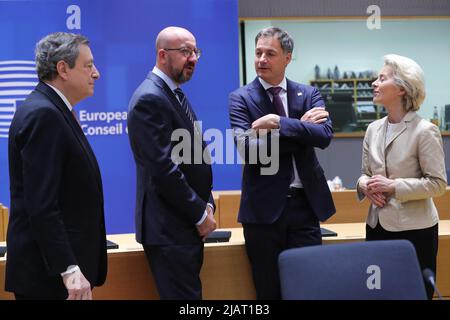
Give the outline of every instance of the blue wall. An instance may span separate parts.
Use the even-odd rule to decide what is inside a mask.
[[[36,1],[0,1],[0,99],[8,96],[1,84],[8,72],[1,61],[21,60],[34,61],[34,47],[36,42],[47,34],[58,31],[81,33],[89,38],[96,65],[102,76],[97,83],[95,95],[81,102],[76,108],[86,131],[93,130],[97,127],[122,126],[123,133],[111,135],[87,135],[96,155],[102,172],[104,188],[107,233],[134,232],[135,181],[135,167],[125,130],[126,120],[120,114],[126,111],[129,99],[135,89],[153,67],[155,62],[154,42],[159,30],[170,25],[181,26],[190,30],[196,37],[198,47],[202,49],[202,55],[193,78],[184,88],[199,118],[203,120],[203,129],[216,128],[224,132],[229,126],[227,106],[227,94],[239,86],[238,45],[238,17],[237,0],[122,0],[106,1],[82,0]],[[241,170],[239,165],[213,165],[214,190],[240,189]],[[0,136],[0,201],[9,207],[9,186],[7,156],[7,139]],[[119,112],[118,117],[109,123],[105,120],[90,121],[85,113]],[[73,11],[66,12],[70,4],[80,7],[81,29],[68,30],[73,20]],[[1,118],[8,112],[3,112],[0,105],[0,121],[4,123],[11,120]]]

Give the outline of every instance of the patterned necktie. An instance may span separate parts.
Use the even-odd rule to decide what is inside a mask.
[[[283,117],[286,117],[285,109],[284,109],[282,101],[279,95],[279,94],[282,89],[281,87],[272,87],[266,90],[272,94],[273,98],[273,105],[277,114]]]
[[[182,110],[183,110],[191,122],[194,127],[194,117],[190,107],[186,98],[183,92],[180,88],[178,88],[174,90],[174,91],[178,97],[179,98]]]

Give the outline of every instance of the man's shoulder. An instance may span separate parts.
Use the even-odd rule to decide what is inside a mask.
[[[134,92],[129,102],[128,110],[131,111],[140,103],[149,104],[163,104],[168,101],[166,94],[162,86],[158,81],[158,80],[153,77],[149,76],[141,82]]]
[[[304,92],[313,92],[316,88],[310,85],[305,84],[297,82],[287,79],[287,86],[295,89],[300,90]]]
[[[236,89],[229,94],[234,95],[242,95],[247,93],[252,90],[254,90],[257,86],[257,82],[256,84],[254,79],[253,81],[247,84]]]
[[[32,113],[53,112],[57,111],[57,109],[53,102],[44,94],[34,89],[29,95],[21,104],[16,107],[16,113]]]
[[[153,77],[146,77],[140,84],[136,89],[133,95],[136,96],[151,95],[156,96],[160,96],[164,93],[162,89],[158,84]]]

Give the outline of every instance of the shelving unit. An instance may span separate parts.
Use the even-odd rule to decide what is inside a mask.
[[[351,95],[352,104],[356,118],[352,127],[352,129],[346,129],[346,131],[356,131],[365,130],[370,123],[385,116],[386,114],[383,107],[374,105],[373,102],[373,90],[371,86],[372,82],[376,79],[368,78],[352,78],[348,79],[341,79],[337,80],[331,79],[311,80],[310,84],[319,90],[324,98],[325,102],[332,100],[336,96],[340,94],[344,95],[347,94]]]

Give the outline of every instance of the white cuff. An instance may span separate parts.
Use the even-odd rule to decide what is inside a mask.
[[[205,210],[203,215],[201,219],[196,223],[197,226],[201,225],[203,223],[207,216],[207,210]]]
[[[197,226],[202,224],[206,218],[208,213],[207,212],[206,208],[202,217],[196,224]],[[214,207],[211,203],[207,203],[207,207],[208,205],[214,212]]]
[[[66,271],[62,273],[61,272],[61,276],[63,276],[68,275],[80,270],[79,266],[77,265],[71,265],[69,266],[68,266]]]

